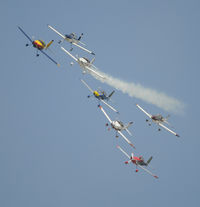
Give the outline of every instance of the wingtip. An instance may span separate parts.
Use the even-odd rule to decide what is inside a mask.
[[[57,66],[60,67],[60,65],[61,64],[57,63]]]
[[[131,143],[130,142],[130,146],[131,146],[135,149],[136,149],[134,145]]]
[[[177,137],[180,137],[180,135],[176,134]]]
[[[159,177],[155,175],[154,176],[157,180]]]

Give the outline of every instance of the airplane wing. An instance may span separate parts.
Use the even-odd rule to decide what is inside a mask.
[[[141,107],[137,104],[135,105],[142,111],[150,118],[152,118],[152,115],[148,113]]]
[[[79,43],[85,46],[86,46],[86,44],[79,40]]]
[[[126,155],[130,160],[130,156],[119,146],[116,147],[119,149],[124,155],[125,153],[125,157]]]
[[[104,114],[110,123],[112,123],[112,121],[105,111],[104,110],[101,105],[98,105],[98,106]]]
[[[124,138],[127,143],[134,148],[136,147],[127,139],[129,138],[125,138],[127,137],[123,135],[121,131],[117,131],[122,137],[123,138]]]
[[[166,130],[170,132],[175,135],[175,136],[180,137],[177,133],[168,128],[164,125],[162,123],[158,123],[158,125],[162,127]]]
[[[64,39],[66,38],[66,37],[56,30],[56,29],[49,25],[47,25],[49,28],[55,32]]]
[[[90,87],[85,81],[81,79],[81,82],[93,93],[94,92]]]
[[[99,74],[99,73],[87,66],[85,66],[86,69],[91,72],[95,74],[99,77],[103,79],[105,79],[105,77]]]
[[[31,43],[34,41],[21,29],[18,25],[18,29],[28,38]]]
[[[95,55],[94,52],[91,51],[83,47],[78,44],[77,44],[74,42],[72,42],[72,44],[87,52],[93,55]],[[47,25],[49,28],[55,32],[64,39],[66,39],[66,37],[62,34],[56,30],[56,29],[49,25]],[[85,45],[85,44],[79,41],[81,44]]]
[[[78,59],[75,57],[69,52],[64,48],[62,46],[61,49],[71,57],[77,62],[78,62]]]
[[[100,99],[101,103],[102,102],[115,112],[118,113],[119,113],[116,109],[103,100]]]
[[[158,178],[158,176],[157,176],[150,171],[145,168],[142,166],[138,164],[136,165],[142,169],[155,178],[159,179]]]
[[[83,47],[76,43],[71,42],[73,43],[72,44],[87,52],[93,55],[95,55],[95,53]]]
[[[61,65],[54,60],[42,50],[39,51],[41,52],[48,58],[58,66],[59,66]]]

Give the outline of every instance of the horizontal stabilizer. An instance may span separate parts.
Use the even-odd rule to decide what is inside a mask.
[[[95,60],[95,56],[90,62],[90,64],[94,64],[93,63]]]

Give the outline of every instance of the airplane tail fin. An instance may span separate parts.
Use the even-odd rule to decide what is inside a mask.
[[[165,123],[174,128],[168,121],[168,120],[170,116],[171,115],[167,115],[165,119],[164,120]]]
[[[83,35],[83,34],[82,32],[78,39],[78,41],[80,41]]]
[[[46,45],[45,49],[48,49],[51,44],[52,44],[54,40],[52,40]]]
[[[129,122],[124,128],[124,129],[128,129],[129,126],[133,124],[133,122]]]
[[[114,93],[116,91],[113,90],[108,96],[108,98],[112,98],[111,97]]]
[[[151,161],[153,157],[152,156],[148,159],[147,164],[148,166]]]
[[[165,119],[166,120],[168,120],[170,116],[171,115],[167,115]]]

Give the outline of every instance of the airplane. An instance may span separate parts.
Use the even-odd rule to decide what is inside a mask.
[[[83,45],[86,45],[80,41],[83,35],[83,33],[81,33],[81,34],[78,38],[75,33],[68,34],[64,35],[57,31],[56,29],[49,25],[47,25],[50,29],[57,33],[57,34],[63,38],[63,40],[61,40],[58,42],[59,44],[63,42],[65,40],[76,46],[85,51],[93,55],[95,55],[94,52],[91,51],[85,48],[80,45],[79,44],[79,43]],[[71,47],[70,51],[71,51],[74,49]]]
[[[177,133],[166,127],[163,123],[165,123],[169,125],[169,122],[168,124],[167,119],[169,118],[169,114],[165,119],[161,114],[153,115],[152,115],[146,112],[142,107],[137,104],[136,105],[137,107],[149,117],[152,121],[153,122],[164,128],[166,130],[178,137],[180,137]],[[146,122],[149,122],[148,118],[147,120],[146,118]],[[158,130],[159,131],[161,131],[160,127]],[[149,126],[151,126],[151,123],[149,123]]]
[[[21,27],[18,26],[18,28],[28,39],[31,43],[31,45],[37,49],[37,55],[36,53],[37,58],[39,56],[38,51],[40,51],[42,53],[53,62],[58,66],[60,66],[60,64],[58,63],[43,51],[46,50],[47,50],[51,44],[52,44],[54,40],[52,40],[46,45],[43,40],[33,40],[23,31]],[[26,44],[26,47],[30,45],[28,44]]]
[[[136,165],[136,171],[136,172],[140,171],[137,169],[137,167],[139,167],[155,178],[158,179],[158,176],[154,174],[143,166],[146,166],[147,167],[151,161],[153,157],[152,156],[147,160],[149,161],[145,162],[143,157],[141,156],[138,157],[134,156],[134,153],[130,154],[132,155],[130,156],[119,146],[116,147],[123,153],[123,154],[127,156],[129,160],[124,162],[126,163],[124,164],[129,164],[131,162]]]
[[[73,56],[70,52],[68,52],[65,48],[61,47],[62,50],[76,61],[80,66],[83,70],[84,71],[82,71],[84,75],[87,72],[92,73],[103,79],[105,79],[105,77],[104,77],[94,70],[93,68],[95,68],[95,65],[94,67],[93,63],[95,59],[95,56],[91,61],[84,57],[77,57],[77,58]],[[73,65],[73,63],[70,64]]]
[[[95,90],[95,91],[91,89],[89,85],[83,80],[81,78],[81,82],[92,92],[94,97],[98,99],[98,100],[102,102],[115,112],[118,113],[119,113],[116,109],[107,103],[106,101],[110,101],[109,100],[114,93],[115,92],[114,90],[108,95],[107,96],[105,91],[99,91]],[[89,95],[86,97],[90,98],[91,96]]]
[[[128,129],[128,127],[132,124],[134,123],[132,122],[130,122],[126,125],[125,125],[120,121],[118,120],[112,121],[105,111],[104,110],[102,106],[100,105],[97,106],[100,108],[100,109],[104,114],[110,123],[111,126],[114,130],[115,128],[116,134],[116,138],[118,138],[118,134],[120,134],[125,141],[132,147],[135,148],[135,147],[121,131],[124,130],[125,130],[129,133],[128,134],[132,136],[132,135]],[[108,122],[107,124],[106,122],[106,126],[109,126]],[[110,128],[107,129],[110,130]]]

